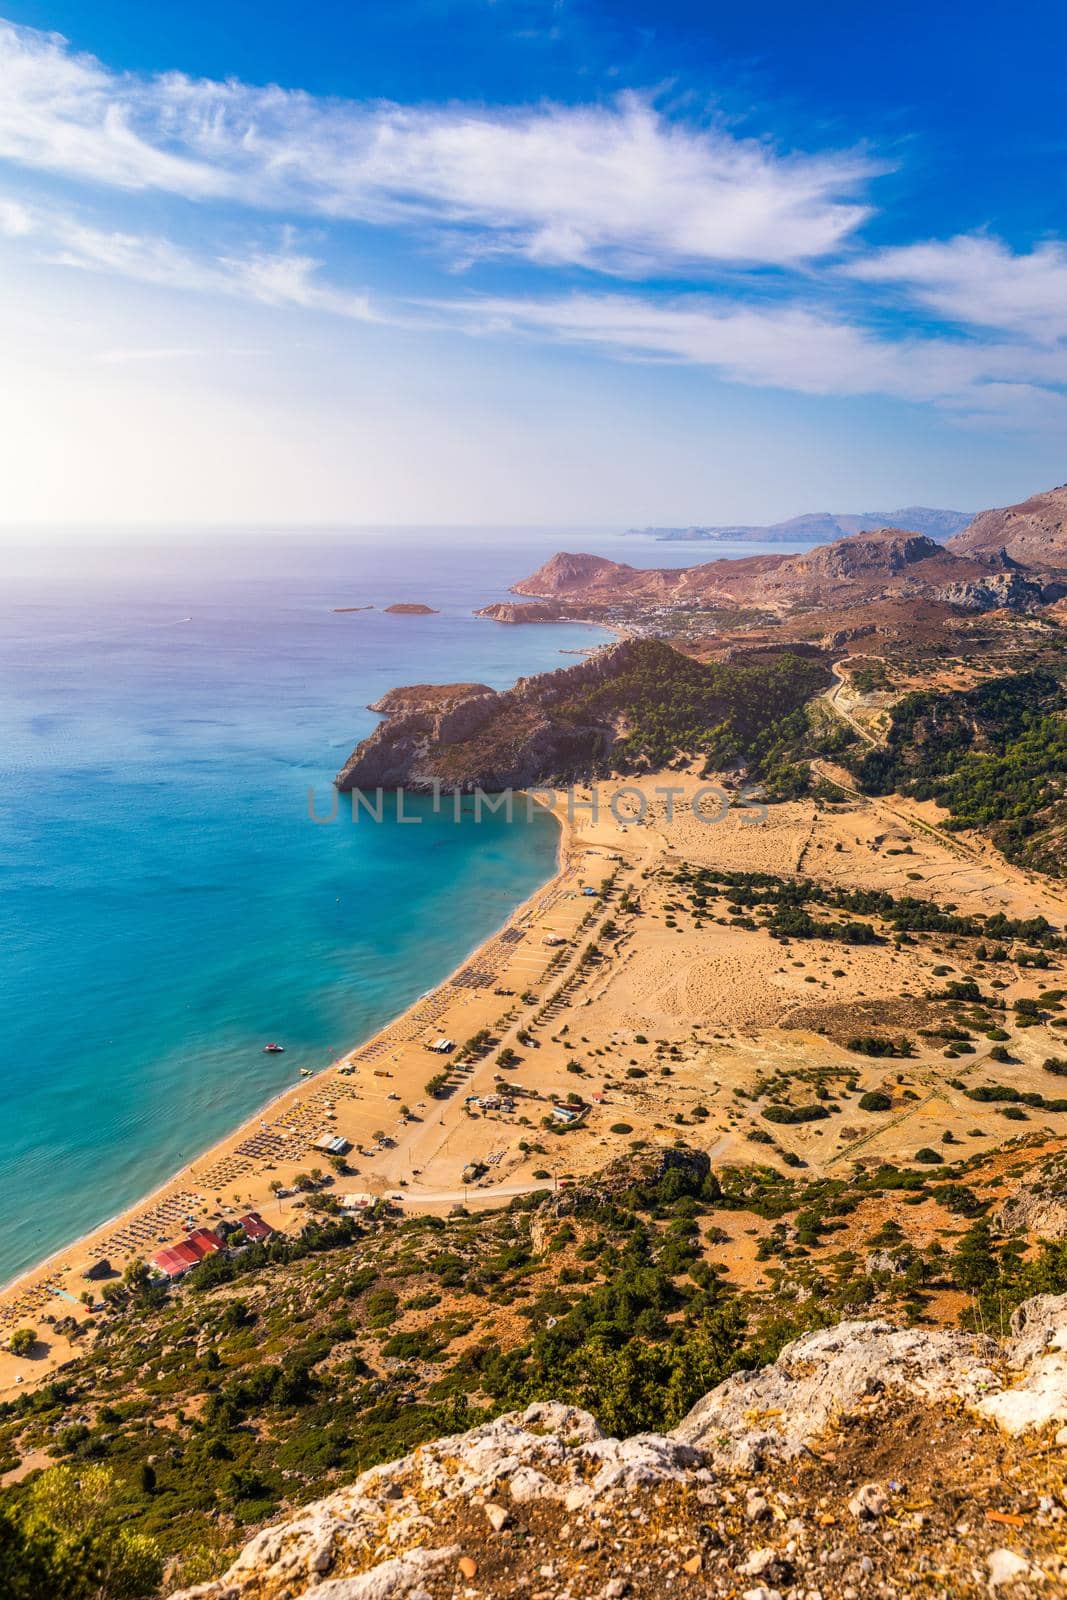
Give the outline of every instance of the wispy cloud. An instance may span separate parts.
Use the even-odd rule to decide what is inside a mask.
[[[286,247],[275,251],[253,247],[244,253],[213,253],[185,250],[163,236],[99,228],[81,221],[78,217],[47,208],[32,208],[0,198],[0,233],[31,244],[45,263],[112,275],[172,290],[235,297],[267,305],[320,311],[360,321],[377,320],[369,296],[333,285],[321,277],[322,261]],[[16,226],[4,226],[9,210],[15,215]]]
[[[796,305],[771,306],[694,296],[665,301],[635,295],[605,294],[533,299],[472,298],[434,303],[438,315],[459,320],[472,332],[544,337],[597,348],[625,358],[706,366],[731,382],[818,395],[877,395],[940,404],[968,413],[1033,416],[1039,402],[1052,406],[1062,419],[1061,397],[1051,392],[1067,383],[1067,351],[1021,348],[1016,344],[917,335],[890,337],[860,323]]]
[[[1061,418],[1067,386],[1067,244],[1050,240],[1023,254],[982,233],[863,253],[859,234],[877,161],[853,149],[791,154],[720,127],[668,117],[651,99],[627,92],[609,104],[490,107],[354,102],[238,82],[113,72],[60,37],[0,22],[0,160],[126,194],[110,202],[126,226],[102,227],[87,207],[0,197],[0,238],[52,264],[183,291],[368,321],[567,343],[620,359],[701,365],[729,382],[816,395],[880,395],[949,408],[958,415],[1011,420]],[[573,283],[575,266],[608,275],[598,292],[447,295],[415,303],[344,286],[301,241],[290,219],[314,219],[316,234],[336,219],[414,231],[420,239],[447,240],[457,262],[512,255],[543,269],[545,283]],[[210,246],[220,207],[205,206],[183,245],[133,220],[139,191],[227,204],[226,237],[233,240],[238,207],[272,213],[270,245]],[[145,351],[156,360],[181,352],[162,345]],[[677,293],[681,274],[702,288]],[[142,359],[142,353],[117,351],[108,360]]]
[[[667,120],[649,101],[628,93],[611,106],[567,107],[549,104],[503,110],[461,105],[418,107],[324,99],[280,88],[193,79],[177,72],[149,77],[110,71],[91,56],[76,54],[61,37],[0,22],[0,159],[121,188],[162,190],[197,200],[220,198],[281,211],[444,230],[462,252],[517,254],[538,262],[642,275],[714,263],[786,264],[809,261],[841,248],[868,215],[862,188],[879,167],[865,155],[849,150],[792,155],[718,128]]]
[[[1067,246],[1055,240],[1040,244],[1028,253],[1016,253],[998,239],[984,235],[968,235],[888,249],[850,264],[849,273],[863,282],[897,284],[919,302],[956,323],[1006,330],[1039,342],[1051,342],[1067,337]]]
[[[0,236],[13,239],[23,237],[33,231],[32,214],[28,208],[15,201],[0,199]]]

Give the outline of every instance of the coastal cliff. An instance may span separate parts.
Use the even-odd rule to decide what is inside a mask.
[[[575,777],[610,748],[613,730],[611,720],[560,714],[576,696],[609,682],[649,653],[646,647],[626,643],[608,646],[570,668],[520,679],[510,691],[498,692],[481,685],[430,686],[393,690],[373,707],[384,712],[387,719],[357,747],[335,780],[340,790],[401,787],[429,791],[435,780],[465,788],[501,789]]]
[[[821,661],[787,655],[769,665],[737,667],[700,663],[655,639],[610,643],[571,667],[522,679],[505,692],[464,684],[395,690],[376,705],[386,719],[353,753],[335,779],[339,790],[393,788],[430,791],[434,785],[492,791],[583,779],[598,771],[637,771],[683,756],[702,754],[727,762],[744,760],[778,720],[796,710],[828,677]]]

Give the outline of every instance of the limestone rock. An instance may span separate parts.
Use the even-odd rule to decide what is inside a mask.
[[[872,1409],[879,1414],[872,1438],[899,1411],[934,1423],[968,1409],[963,1460],[972,1460],[974,1430],[997,1425],[1012,1437],[1067,1422],[1067,1296],[1043,1295],[1017,1309],[1007,1343],[937,1329],[899,1329],[879,1321],[851,1321],[795,1339],[767,1369],[735,1375],[703,1398],[672,1433],[608,1439],[589,1414],[564,1403],[541,1402],[455,1437],[432,1441],[400,1460],[373,1468],[350,1485],[255,1536],[222,1579],[185,1592],[182,1600],[419,1600],[453,1594],[474,1543],[480,1594],[494,1600],[490,1551],[527,1549],[530,1528],[551,1529],[551,1543],[528,1549],[562,1592],[562,1562],[575,1553],[627,1549],[627,1559],[581,1593],[648,1595],[627,1541],[648,1521],[659,1573],[713,1571],[707,1556],[732,1539],[733,1561],[721,1569],[725,1581],[758,1580],[748,1594],[766,1596],[795,1583],[815,1545],[826,1545],[818,1506],[803,1514],[790,1461],[851,1418],[869,1429]],[[893,1486],[846,1476],[846,1485],[828,1522],[875,1541],[859,1552],[842,1545],[830,1562],[849,1563],[862,1584],[883,1540],[891,1541],[884,1559],[895,1562],[902,1518],[893,1516]],[[979,1518],[986,1541],[974,1557],[982,1588],[1047,1580],[1034,1557],[992,1547],[996,1532]],[[674,1496],[674,1504],[699,1507],[699,1539],[670,1553],[671,1525],[649,1516]],[[1030,1531],[1047,1526],[1056,1538],[1058,1508],[1051,1498]],[[781,1550],[771,1545],[771,1523],[788,1518]],[[770,1475],[761,1482],[746,1476],[761,1469]],[[995,1447],[1001,1465],[1008,1440]],[[850,1585],[831,1591],[847,1600]]]
[[[706,1449],[717,1464],[756,1465],[765,1457],[794,1457],[824,1431],[834,1416],[887,1389],[905,1390],[932,1399],[952,1396],[974,1401],[1000,1383],[993,1369],[997,1346],[989,1339],[941,1330],[896,1329],[882,1321],[853,1321],[803,1336],[785,1347],[776,1363],[762,1370],[739,1373],[700,1400],[675,1431],[675,1436]]]
[[[1040,1295],[1024,1303],[1013,1315],[1006,1355],[1010,1365],[1020,1371],[1020,1378],[1009,1387],[980,1401],[976,1408],[1012,1435],[1067,1422],[1067,1296]]]

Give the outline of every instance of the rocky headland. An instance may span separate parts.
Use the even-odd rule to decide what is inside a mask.
[[[607,644],[573,666],[521,679],[509,691],[497,692],[480,685],[421,686],[393,691],[374,706],[386,716],[382,724],[358,745],[335,780],[339,790],[393,788],[430,791],[436,783],[466,789],[501,790],[585,779],[597,771],[635,771],[675,752],[688,741],[694,753],[710,740],[729,761],[740,758],[751,735],[797,708],[829,678],[821,660],[788,656],[775,664],[733,668],[700,663],[659,640],[641,639]]]
[[[1024,611],[1043,604],[1043,583],[998,550],[975,557],[953,551],[925,536],[890,527],[833,542],[799,555],[766,555],[719,560],[683,568],[640,569],[593,555],[557,553],[535,573],[513,585],[516,594],[540,597],[556,605],[752,607],[779,614],[867,605],[875,602],[930,600],[961,610],[978,611],[1003,607]]]

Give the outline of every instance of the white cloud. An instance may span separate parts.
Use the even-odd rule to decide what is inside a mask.
[[[213,254],[185,250],[163,237],[94,227],[66,213],[17,205],[0,197],[0,235],[30,242],[40,258],[49,264],[104,273],[172,290],[236,297],[272,306],[301,308],[363,321],[377,320],[368,295],[339,288],[321,278],[321,261],[288,248],[277,250],[254,249],[242,254]]]
[[[0,156],[18,163],[129,188],[162,188],[197,197],[222,193],[229,185],[207,165],[167,149],[163,139],[157,144],[137,130],[138,117],[132,105],[123,103],[117,89],[123,82],[132,87],[133,80],[113,77],[93,57],[73,54],[61,36],[0,23]]]
[[[435,303],[438,313],[457,319],[472,332],[547,336],[571,343],[593,346],[626,358],[676,362],[709,367],[728,381],[759,387],[775,387],[808,394],[845,396],[880,395],[920,402],[935,402],[968,412],[1027,413],[1031,418],[1041,398],[1060,409],[1056,388],[1067,383],[1067,352],[1021,349],[1018,345],[918,336],[890,338],[860,324],[797,306],[774,306],[692,297],[665,302],[631,295],[574,295],[543,299],[485,298]]]
[[[577,293],[548,297],[454,297],[418,302],[396,300],[379,302],[324,278],[321,261],[297,249],[291,230],[284,230],[282,248],[211,253],[184,249],[166,237],[97,227],[67,213],[18,205],[10,249],[25,248],[46,263],[141,282],[164,290],[240,299],[268,306],[301,309],[421,331],[461,331],[478,335],[527,337],[589,347],[616,359],[706,366],[727,382],[831,396],[882,395],[920,403],[932,402],[974,414],[1038,421],[1062,410],[1055,391],[1067,385],[1067,349],[1010,340],[980,340],[913,333],[897,337],[824,309],[785,300],[772,302],[695,294],[667,297],[633,293]],[[0,234],[12,203],[0,196]]]
[[[964,235],[945,241],[933,241],[885,250],[849,266],[851,275],[866,282],[898,284],[921,303],[954,322],[996,328],[1046,343],[1067,336],[1067,246],[1055,240],[1041,244],[1028,253],[1015,254],[1002,241],[983,235]]]
[[[449,231],[465,251],[517,253],[544,264],[570,264],[636,275],[709,263],[798,263],[840,249],[868,214],[856,196],[878,167],[854,151],[782,156],[764,143],[736,138],[724,130],[668,121],[648,102],[629,94],[611,106],[538,106],[505,110],[458,106],[420,108],[320,99],[294,90],[192,79],[176,72],[153,77],[111,73],[94,58],[73,53],[63,38],[0,22],[0,159],[124,188],[164,190],[194,199],[222,197],[267,208],[392,225],[416,224]]]
[[[357,103],[248,84],[113,72],[60,37],[0,22],[0,160],[128,192],[145,190],[317,219],[346,219],[446,236],[459,259],[513,253],[547,268],[577,266],[635,278],[686,271],[705,278],[744,266],[793,268],[773,280],[778,298],[754,298],[752,275],[717,297],[643,292],[439,299],[431,304],[371,303],[367,295],[328,280],[321,262],[284,229],[276,248],[186,246],[137,225],[102,227],[88,215],[0,197],[0,238],[44,261],[182,291],[315,311],[355,320],[523,336],[590,347],[616,358],[706,366],[725,381],[816,395],[885,395],[977,415],[1035,418],[1059,410],[1067,380],[1067,327],[1067,245],[1051,241],[1019,255],[995,238],[975,234],[840,259],[866,215],[862,187],[878,168],[855,151],[790,156],[718,128],[667,119],[648,101],[629,93],[610,105],[498,108]],[[889,332],[867,303],[886,285],[971,333]],[[169,356],[171,345],[148,338],[149,355]],[[811,262],[830,259],[817,283]]]
[[[29,234],[33,229],[32,216],[28,208],[14,201],[0,199],[0,236],[8,238],[18,238]]]

